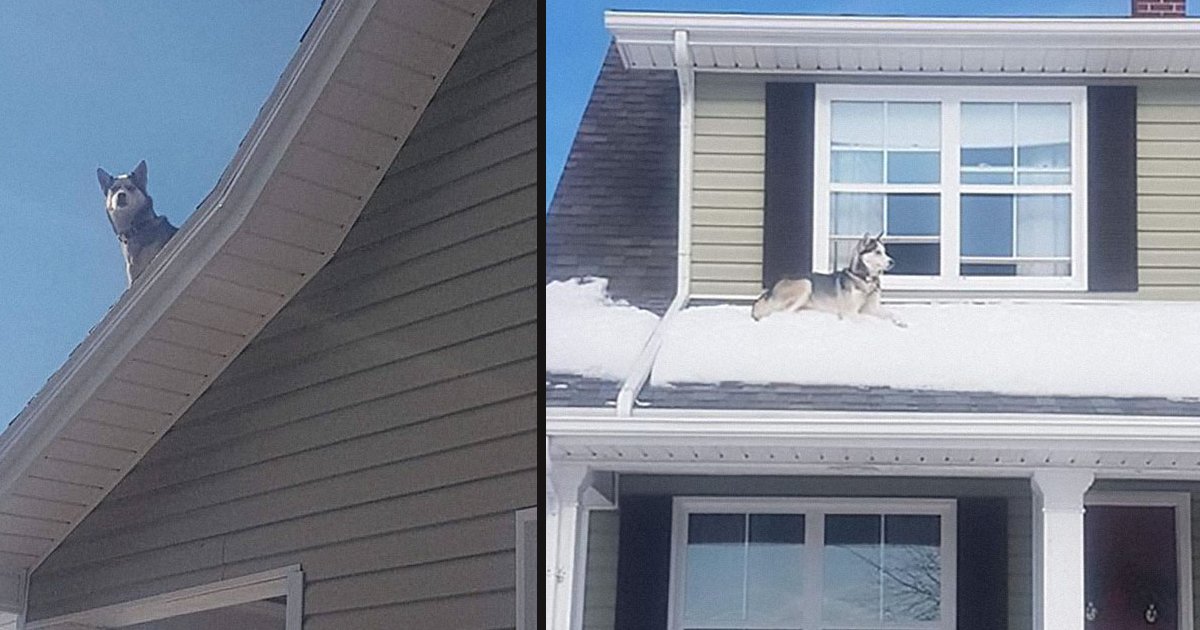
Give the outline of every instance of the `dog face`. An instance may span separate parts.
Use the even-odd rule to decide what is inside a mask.
[[[886,252],[885,246],[880,239],[882,235],[873,237],[866,233],[858,243],[856,249],[857,258],[861,261],[870,276],[876,276],[891,269],[894,265],[894,260]]]
[[[150,198],[146,192],[146,163],[142,160],[132,172],[114,177],[101,168],[97,168],[97,175],[105,200],[106,210],[118,230],[123,230],[133,223],[135,218],[149,206]]]

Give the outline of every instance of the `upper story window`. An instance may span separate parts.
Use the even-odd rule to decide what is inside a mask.
[[[829,270],[845,266],[857,239],[865,233],[882,234],[896,265],[884,282],[896,288],[999,289],[1082,289],[1086,288],[1085,88],[821,85],[817,87],[814,270]]]

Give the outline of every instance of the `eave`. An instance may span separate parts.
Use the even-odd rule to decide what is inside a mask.
[[[675,69],[674,31],[687,31],[693,68],[698,72],[781,73],[817,75],[1078,77],[1137,78],[1186,78],[1200,72],[1200,22],[1185,18],[1033,18],[894,17],[665,13],[605,11],[605,26],[612,33],[626,69]]]
[[[0,568],[18,572],[35,569],[133,467],[271,319],[334,254],[421,115],[488,5],[489,0],[331,0],[324,3],[307,34],[214,190],[136,283],[121,298],[0,437]]]

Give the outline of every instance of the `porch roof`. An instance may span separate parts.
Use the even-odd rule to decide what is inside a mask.
[[[763,73],[1065,77],[1190,77],[1200,70],[1200,21],[1181,18],[910,17],[636,12],[606,11],[605,24],[614,37],[626,69],[675,69],[674,32],[688,32],[688,57],[696,71]]]

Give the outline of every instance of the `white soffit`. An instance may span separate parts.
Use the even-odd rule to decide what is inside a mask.
[[[674,69],[673,32],[686,30],[694,70],[723,72],[886,75],[1040,76],[1188,77],[1200,72],[1200,21],[1184,18],[944,18],[667,13],[605,11],[605,25],[614,38],[626,69]]]
[[[490,0],[326,0],[275,88],[214,190],[136,283],[120,299],[0,437],[0,570],[34,569],[109,492],[287,302],[332,257],[478,23]]]

